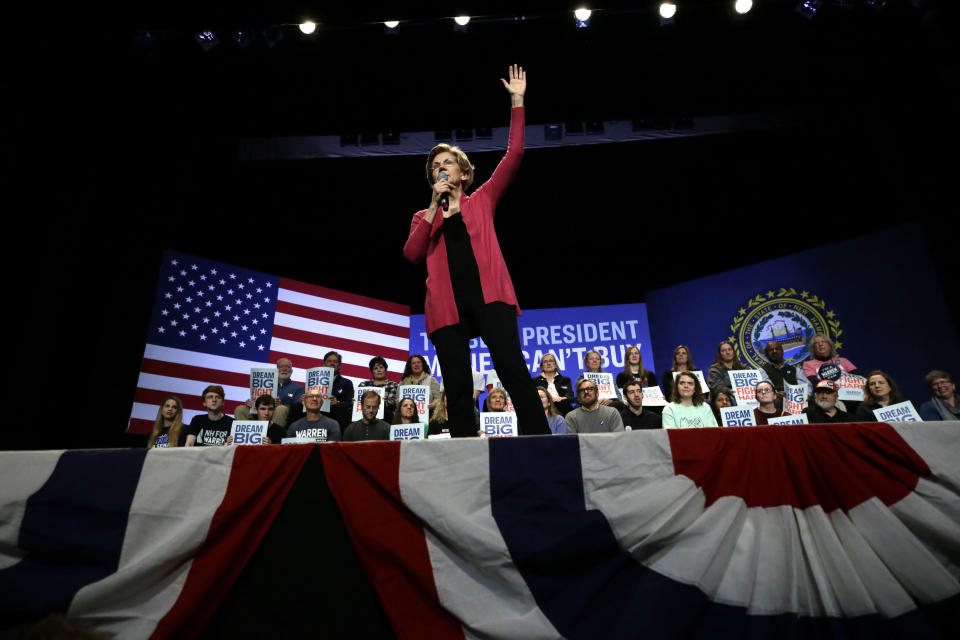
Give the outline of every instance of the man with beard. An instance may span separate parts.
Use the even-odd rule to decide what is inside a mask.
[[[634,380],[627,383],[623,389],[623,395],[628,405],[620,414],[625,428],[629,430],[640,429],[662,429],[662,421],[661,416],[651,411],[645,411],[642,404],[644,399],[642,382]]]
[[[807,388],[807,394],[811,389],[811,384],[800,368],[785,362],[783,347],[779,342],[772,340],[765,343],[764,352],[768,362],[762,366],[763,371],[767,374],[775,389],[777,397],[777,407],[781,408],[782,399],[785,395],[784,388],[784,382],[791,384],[804,384]]]
[[[379,394],[375,391],[365,391],[361,397],[362,419],[354,422],[348,426],[343,435],[343,442],[352,442],[376,440],[390,440],[390,425],[384,421],[377,418],[381,400]]]
[[[837,408],[839,387],[837,383],[831,380],[820,380],[815,387],[812,401],[804,411],[811,424],[824,423],[844,423],[857,422],[854,416]]]
[[[299,404],[305,389],[303,385],[292,381],[291,377],[293,368],[292,362],[286,358],[280,358],[276,363],[278,370],[278,382],[276,404],[272,422],[282,427],[286,426],[289,409],[295,404]],[[235,414],[237,420],[261,419],[251,417],[250,409],[254,405],[250,399],[247,402],[237,407]]]
[[[624,431],[623,421],[619,413],[611,407],[600,404],[598,398],[598,386],[591,380],[584,378],[577,383],[577,395],[580,406],[569,413],[565,418],[567,425],[567,433],[595,433],[618,432]]]

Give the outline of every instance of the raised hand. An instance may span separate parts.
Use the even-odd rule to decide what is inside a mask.
[[[522,67],[515,64],[508,68],[509,82],[501,77],[501,81],[509,93],[515,106],[519,106],[523,104],[523,99],[526,89],[526,74]]]

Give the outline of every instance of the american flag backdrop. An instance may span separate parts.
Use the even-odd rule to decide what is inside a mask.
[[[281,357],[289,358],[294,364],[293,380],[303,383],[306,369],[322,365],[324,354],[334,349],[343,356],[341,375],[358,382],[371,377],[367,363],[376,354],[387,360],[389,379],[399,382],[409,351],[409,307],[361,296],[176,252],[165,251],[128,430],[137,433],[149,433],[163,397],[173,394],[183,401],[185,425],[203,410],[200,394],[208,384],[223,385],[226,395],[225,411],[232,415],[237,405],[249,399],[249,369],[275,363]]]

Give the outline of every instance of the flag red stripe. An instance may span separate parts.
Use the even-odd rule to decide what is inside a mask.
[[[285,278],[279,278],[279,284],[280,288],[348,303],[406,316],[409,316],[410,310],[409,306],[385,301],[354,294],[344,292]]]
[[[315,445],[236,447],[228,485],[222,502],[214,515],[205,540],[194,559],[184,585],[173,607],[159,622],[151,638],[195,638],[201,635],[272,523]]]
[[[417,638],[425,640],[464,639],[464,633],[458,620],[440,605],[422,523],[402,502],[399,486],[399,442],[379,443],[327,444],[319,447],[329,487],[339,506],[356,552],[379,596],[398,638]]]
[[[139,434],[148,434],[152,432],[153,425],[153,421],[136,418],[130,418],[127,431],[128,433]]]
[[[200,367],[150,359],[144,359],[141,368],[141,372],[215,384],[243,387],[250,387],[250,373],[244,373],[228,372]],[[264,363],[263,367],[269,368],[270,364]]]
[[[404,361],[408,358],[408,354],[405,350],[385,347],[379,345],[362,342],[340,337],[316,333],[303,330],[280,326],[274,326],[274,337],[286,339],[322,347],[331,350],[337,349],[380,356],[387,358]]]
[[[283,353],[285,352],[270,351],[270,357],[272,361],[281,357],[290,359],[294,364],[295,367],[307,369],[316,367],[323,366],[323,362],[322,358],[310,358],[302,355]],[[344,376],[355,378],[368,379],[372,377],[371,373],[368,367],[344,363],[341,366],[340,374]],[[400,379],[399,374],[388,372],[387,377],[391,380],[398,382]]]
[[[296,304],[285,301],[277,301],[276,311],[309,319],[356,328],[397,337],[407,338],[409,334],[409,328],[385,323]]]

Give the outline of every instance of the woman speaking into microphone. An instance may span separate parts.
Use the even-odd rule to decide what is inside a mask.
[[[415,263],[426,261],[427,269],[425,313],[426,330],[437,352],[445,390],[451,434],[455,437],[475,436],[477,432],[473,416],[472,372],[469,341],[479,335],[487,345],[499,378],[513,400],[520,435],[550,434],[538,395],[522,355],[516,318],[520,313],[512,282],[501,253],[494,226],[495,209],[517,170],[523,153],[526,77],[523,68],[513,65],[509,70],[509,81],[501,80],[511,99],[511,121],[507,152],[488,181],[468,195],[475,169],[463,151],[446,144],[436,145],[427,156],[426,175],[433,194],[429,207],[414,214],[404,252],[405,259]]]

